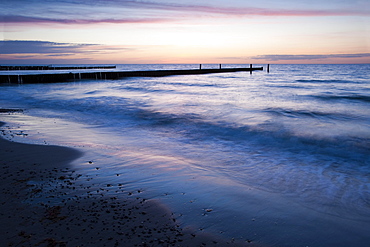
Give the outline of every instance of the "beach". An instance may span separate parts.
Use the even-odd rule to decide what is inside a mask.
[[[75,191],[90,186],[85,183],[79,183],[79,179],[84,176],[75,172],[68,163],[82,155],[80,151],[73,149],[59,146],[24,144],[7,140],[3,138],[12,139],[3,132],[0,140],[1,171],[0,178],[1,195],[0,214],[1,227],[0,232],[1,246],[163,246],[244,246],[244,244],[231,239],[226,240],[190,229],[183,229],[179,227],[171,211],[164,205],[157,200],[140,198],[124,199],[106,194],[104,188],[100,189],[99,193],[76,194]],[[17,110],[9,110],[3,109],[1,113],[17,112]],[[43,198],[42,193],[47,194],[47,199]],[[247,246],[255,246],[250,242]]]
[[[4,122],[0,133],[3,138],[2,150],[4,157],[4,198],[14,198],[3,202],[2,219],[12,222],[14,231],[2,231],[9,244],[16,245],[29,239],[35,245],[43,241],[48,241],[75,246],[81,245],[112,246],[117,242],[124,246],[156,245],[195,246],[205,244],[218,246],[243,244],[249,246],[313,246],[318,247],[337,246],[368,246],[370,242],[369,174],[370,170],[369,133],[370,112],[369,103],[369,65],[273,65],[269,74],[262,71],[170,76],[164,77],[137,77],[108,80],[98,78],[64,83],[26,84],[0,84],[0,121]],[[189,69],[192,65],[124,65],[117,65],[117,70],[128,71],[133,70]],[[45,149],[46,155],[30,155],[28,147]],[[17,144],[13,151],[16,155],[10,156],[6,150]],[[51,150],[63,150],[59,157]]]
[[[175,246],[348,247],[370,247],[370,28],[370,0],[313,1],[293,0],[274,1],[114,0],[105,1],[57,0],[40,1],[1,0],[0,87],[0,246],[28,247]]]

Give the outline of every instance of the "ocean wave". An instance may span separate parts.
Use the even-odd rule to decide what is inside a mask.
[[[135,113],[131,116],[134,117],[136,121],[140,121],[139,124],[143,126],[145,125],[151,127],[159,127],[157,126],[166,127],[170,127],[170,125],[186,125],[190,123],[193,123],[200,120],[202,118],[198,115],[193,113],[189,114],[181,114],[181,115],[166,113],[143,109],[138,109],[138,110],[134,112]]]
[[[322,151],[322,147],[338,147],[338,139],[332,139],[324,137],[310,136],[298,136],[285,128],[279,124],[280,121],[255,125],[241,125],[227,119],[210,118],[206,115],[201,115],[194,112],[189,112],[179,113],[163,110],[156,109],[148,102],[143,98],[126,98],[122,96],[92,96],[89,94],[85,97],[65,100],[56,98],[40,99],[32,97],[27,98],[28,103],[33,106],[42,109],[57,111],[65,111],[69,114],[62,116],[84,123],[98,124],[102,126],[112,127],[125,126],[136,126],[142,128],[164,128],[183,135],[196,141],[207,140],[215,140],[232,142],[236,143],[247,143],[251,141],[259,145],[268,145],[272,147],[279,147],[286,146],[286,148],[296,147],[297,142],[301,144],[300,148],[305,150],[308,146],[312,150],[315,148]],[[260,112],[292,118],[303,118],[330,119],[342,121],[363,120],[360,116],[355,116],[351,114],[277,108],[266,108]],[[352,158],[352,153],[368,151],[370,154],[370,141],[366,139],[359,139],[343,136],[339,142],[344,147],[337,149],[344,151],[335,152],[336,148],[332,148],[330,152],[334,155],[347,155]],[[54,115],[48,117],[56,117],[58,113]]]
[[[167,85],[175,86],[188,87],[223,87],[222,85],[214,84],[209,84],[193,83],[184,83],[178,82],[180,83],[172,82],[166,82],[162,84]]]
[[[186,90],[187,87],[191,87],[208,88],[215,87],[220,88],[225,86],[215,84],[189,83],[183,82],[185,83],[179,82],[158,82],[156,83],[147,83],[133,84],[131,83],[127,84],[123,83],[112,87],[113,90],[117,90],[122,91],[122,90],[129,91],[133,91],[147,93],[161,93],[182,94],[184,93],[189,94],[198,94],[198,92],[194,91]]]
[[[370,159],[370,139],[366,137],[349,136],[344,135],[333,137],[329,136],[307,135],[296,134],[278,123],[268,122],[254,126],[240,125],[225,121],[210,121],[197,114],[171,114],[158,112],[150,110],[141,109],[135,113],[136,121],[141,121],[141,126],[150,128],[163,127],[165,131],[169,131],[175,133],[179,133],[188,140],[190,139],[196,142],[211,142],[219,144],[225,143],[233,147],[238,146],[247,146],[252,145],[277,150],[290,150],[294,153],[304,150],[312,154],[318,153],[336,157],[341,157],[347,160],[366,160],[366,156]],[[342,117],[346,120],[346,116],[339,115],[335,117]],[[307,113],[298,113],[302,115]]]
[[[338,79],[297,79],[299,80],[295,80],[295,82],[304,83],[354,83],[358,84],[361,83],[365,83],[367,82],[357,81],[342,80]]]
[[[274,83],[272,84],[271,84],[265,86],[276,88],[294,89],[306,89],[309,88],[305,85],[306,86],[300,86],[296,84],[290,84],[292,83],[286,84],[282,84]]]
[[[359,116],[348,114],[341,113],[325,112],[316,111],[304,110],[298,110],[279,108],[267,108],[262,111],[271,114],[276,115],[293,118],[299,118],[306,117],[318,119],[317,118],[323,119],[324,118],[343,121],[361,120],[361,117]]]
[[[205,169],[211,170],[229,177],[234,181],[262,190],[285,195],[299,201],[303,207],[310,207],[311,202],[318,200],[323,204],[321,208],[315,210],[342,217],[346,210],[352,211],[350,218],[363,219],[370,208],[368,194],[368,188],[363,187],[362,184],[369,184],[370,162],[370,139],[346,136],[341,136],[334,138],[329,138],[322,136],[300,136],[280,126],[269,123],[257,126],[235,126],[226,122],[206,122],[201,119],[189,120],[185,123],[177,122],[177,126],[173,125],[173,133],[181,133],[182,138],[177,138],[178,142],[183,142],[184,151],[190,145],[197,150],[205,150],[207,156],[212,157],[211,162],[199,161],[198,165]],[[190,157],[195,154],[190,152]],[[336,205],[333,211],[332,205]]]
[[[177,92],[175,90],[167,89],[160,89],[150,88],[135,86],[124,86],[120,88],[122,89],[121,90],[133,91],[148,92],[156,93],[157,92],[169,92],[173,93]]]
[[[314,97],[321,100],[344,100],[355,101],[366,102],[366,103],[370,102],[370,96],[366,95],[357,94],[353,94],[335,95],[321,94],[319,95],[313,95],[313,97]]]

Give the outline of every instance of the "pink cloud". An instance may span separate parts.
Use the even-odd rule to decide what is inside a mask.
[[[260,8],[246,7],[242,8],[226,7],[197,6],[189,6],[183,8],[187,10],[187,11],[196,12],[210,13],[215,14],[233,16],[339,16],[366,15],[370,15],[370,11],[364,11],[342,10],[314,10],[284,9],[278,9]]]
[[[61,24],[88,24],[109,23],[117,24],[132,23],[156,23],[169,21],[168,19],[160,18],[133,18],[111,19],[63,19],[53,18],[39,17],[35,17],[21,16],[14,15],[10,16],[0,16],[0,22],[7,23],[26,23],[30,24],[35,23],[43,23],[48,24],[52,23]]]
[[[135,49],[131,47],[117,46],[110,46],[98,44],[89,44],[67,43],[60,43],[47,41],[27,40],[5,40],[0,42],[0,47],[2,47],[2,55],[9,54],[13,55],[20,54],[22,55],[27,54],[49,55],[64,54],[62,55],[71,54],[93,54],[124,51],[132,50]]]
[[[109,3],[118,7],[123,5],[130,8],[143,9],[157,9],[166,11],[170,11],[194,13],[209,13],[221,15],[244,16],[316,16],[350,16],[354,15],[357,16],[370,15],[369,9],[359,9],[355,10],[343,9],[320,10],[316,9],[307,10],[299,9],[289,9],[267,8],[245,7],[218,7],[202,5],[191,4],[173,3],[168,3],[148,1],[117,0],[110,0],[103,3]],[[81,3],[83,2],[77,1],[75,1]]]
[[[370,10],[366,8],[360,9],[290,9],[267,8],[247,7],[233,7],[211,6],[193,4],[173,3],[165,3],[141,1],[119,0],[115,0],[96,2],[95,5],[88,4],[84,1],[51,1],[49,4],[37,6],[40,8],[48,8],[53,9],[55,15],[51,17],[44,15],[40,15],[40,12],[35,12],[31,11],[24,15],[6,14],[0,15],[0,23],[27,24],[64,24],[68,25],[72,24],[88,24],[109,23],[113,24],[148,23],[158,23],[175,21],[194,18],[205,17],[241,17],[258,16],[277,17],[282,16],[291,17],[342,16],[370,16]],[[57,3],[61,5],[68,3],[66,2],[75,4],[75,11],[65,12]],[[109,6],[109,10],[105,8],[99,8]],[[129,13],[129,17],[123,13]]]

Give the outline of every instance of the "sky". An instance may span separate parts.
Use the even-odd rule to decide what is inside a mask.
[[[314,64],[331,63],[370,63],[370,0],[364,0],[220,0],[57,0],[0,0],[0,64],[147,64],[170,63],[192,63],[281,64],[304,63]]]

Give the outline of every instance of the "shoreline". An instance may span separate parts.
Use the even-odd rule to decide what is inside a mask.
[[[317,74],[311,75],[312,67],[296,66],[278,68],[270,82],[265,76],[245,77],[246,73],[154,79],[134,78],[116,81],[90,81],[68,84],[36,84],[19,86],[3,85],[0,100],[3,108],[22,108],[24,112],[0,113],[0,121],[8,123],[2,128],[5,139],[30,144],[51,144],[84,150],[84,155],[71,163],[75,173],[61,172],[41,185],[33,181],[27,184],[36,193],[25,202],[47,199],[54,195],[52,189],[58,189],[60,195],[55,200],[67,200],[88,192],[99,201],[100,197],[109,195],[136,201],[136,197],[159,200],[170,209],[181,228],[192,228],[195,233],[205,232],[227,239],[235,238],[245,243],[249,240],[254,244],[273,246],[369,246],[370,236],[366,229],[370,229],[369,192],[370,156],[365,150],[369,141],[367,119],[370,115],[366,111],[366,93],[362,92],[367,74],[340,73],[342,67],[329,66],[319,69]],[[367,67],[347,67],[363,73]],[[151,69],[150,65],[125,68]],[[77,172],[85,175],[76,178]],[[185,65],[172,68],[187,68]],[[74,204],[82,205],[82,200]],[[41,204],[44,215],[46,210]]]
[[[140,198],[131,199],[105,194],[103,189],[100,194],[76,193],[78,186],[87,186],[85,180],[82,184],[83,175],[75,172],[70,165],[71,161],[83,155],[80,151],[71,148],[56,146],[26,144],[9,141],[1,137],[0,141],[1,169],[1,201],[0,205],[1,233],[2,242],[8,246],[28,245],[33,246],[226,246],[256,246],[252,243],[243,243],[232,240],[227,241],[216,236],[198,232],[193,229],[181,229],[170,211],[157,200],[148,200]]]

